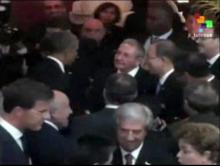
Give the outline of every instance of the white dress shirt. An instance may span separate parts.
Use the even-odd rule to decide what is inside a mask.
[[[133,77],[135,77],[137,73],[138,72],[140,67],[139,66],[135,68],[128,72],[127,74]],[[122,72],[118,70],[117,73],[122,73]]]
[[[0,125],[10,134],[17,144],[21,149],[23,152],[23,146],[21,140],[21,138],[23,135],[24,134],[15,127],[8,122],[2,118],[0,116]]]
[[[220,56],[220,53],[218,53],[218,54],[211,58],[212,59],[207,59],[207,61],[210,65],[211,66],[215,63]]]
[[[170,29],[169,31],[159,36],[151,35],[153,36],[147,37],[149,38],[145,41],[144,48],[147,53],[149,46],[150,48],[151,42],[151,38],[154,37],[152,38],[163,39],[168,39],[169,35],[170,37],[173,32],[173,29]]]
[[[58,64],[62,72],[65,73],[65,70],[64,65],[60,60],[56,58],[51,56],[48,56],[46,57],[52,60]]]
[[[125,151],[121,146],[120,148],[122,156],[123,164],[124,166],[126,164],[126,160],[125,156],[128,154],[131,154],[133,158],[132,161],[132,165],[136,165],[135,164],[137,160],[141,150],[143,146],[143,142],[138,148],[131,152],[129,152]]]
[[[117,105],[111,104],[107,104],[106,103],[105,108],[114,109],[118,109],[120,107]]]
[[[171,69],[162,76],[159,81],[161,86],[162,85],[163,85],[169,76],[175,71],[173,67],[172,69]]]
[[[44,122],[52,127],[56,130],[59,131],[59,128],[57,127],[58,126],[53,123],[53,122],[46,120]]]

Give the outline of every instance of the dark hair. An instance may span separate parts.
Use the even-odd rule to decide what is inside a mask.
[[[165,57],[169,59],[170,61],[174,63],[176,59],[177,52],[178,50],[176,46],[172,41],[168,40],[158,39],[160,40],[158,40],[154,42],[156,45],[155,44],[156,48],[156,53],[158,57]]]
[[[111,152],[112,152],[115,145],[115,142],[111,140],[111,139],[107,137],[89,134],[85,134],[87,135],[84,135],[78,139],[79,149],[76,155],[74,155],[70,162],[72,162],[69,164],[76,164],[83,165],[87,164],[92,165],[96,163],[99,164],[104,164],[109,159]]]
[[[217,91],[213,86],[212,84],[207,82],[202,82],[204,83],[197,83],[188,85],[185,89],[184,93],[184,97],[190,107],[194,110],[200,113],[214,112],[218,108],[219,100],[219,95]]]
[[[204,54],[200,53],[195,53],[188,56],[186,66],[186,72],[190,75],[197,78],[198,77],[204,77],[209,75],[210,74],[209,65],[205,58],[206,56]]]
[[[20,56],[14,56],[8,55],[10,56],[5,56],[0,59],[0,73],[1,77],[0,78],[0,88],[3,87],[3,86],[15,81],[18,79],[23,77],[23,70],[22,68],[24,57]]]
[[[211,124],[207,123],[187,123],[180,128],[177,133],[177,138],[182,140],[187,143],[193,146],[200,154],[204,154],[204,152],[209,151],[211,152],[210,157],[209,159],[213,162],[217,162],[215,163],[219,164],[219,157],[220,143],[219,141],[220,137],[220,133],[219,128],[218,128]]]
[[[105,85],[105,89],[104,94],[107,101],[113,104],[121,104],[127,102],[132,101],[136,98],[137,94],[137,83],[135,79],[129,75],[125,74],[112,74],[112,75],[108,77]]]
[[[11,113],[13,109],[17,106],[19,106],[23,108],[29,109],[33,107],[37,101],[48,101],[52,99],[53,97],[53,93],[51,89],[42,83],[38,82],[28,79],[24,78],[26,79],[20,79],[12,83],[7,86],[3,87],[2,92],[4,100],[3,101],[3,107],[5,112],[7,113]]]
[[[63,32],[58,32],[48,33],[42,41],[41,40],[40,46],[42,51],[48,54],[50,54],[63,53],[69,49],[73,49],[77,50],[78,48],[78,40],[76,36],[71,33],[66,31],[61,31]]]
[[[118,22],[119,20],[120,22],[121,16],[121,12],[119,7],[113,3],[107,2],[105,3],[104,3],[98,6],[99,7],[95,10],[94,15],[95,18],[99,19],[100,15],[101,12],[109,8],[114,8],[115,12],[116,12],[116,16],[115,20],[113,20],[112,24],[114,24]]]

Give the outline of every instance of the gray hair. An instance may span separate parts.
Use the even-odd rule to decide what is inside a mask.
[[[147,129],[151,129],[153,121],[153,115],[151,110],[147,107],[141,104],[137,103],[128,103],[121,105],[116,112],[115,116],[117,125],[121,124],[119,123],[126,120],[144,121],[145,125]]]
[[[42,51],[46,53],[47,54],[52,54],[63,53],[68,50],[70,49],[77,50],[79,46],[79,42],[76,36],[70,32],[66,31],[62,31],[60,32],[56,32],[48,33],[41,42],[41,47]]]
[[[144,58],[145,54],[145,51],[141,44],[136,40],[131,38],[127,38],[129,39],[125,39],[121,44],[128,44],[135,47],[136,49],[136,56],[142,58]]]

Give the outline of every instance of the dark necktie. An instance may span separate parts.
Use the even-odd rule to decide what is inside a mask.
[[[126,155],[125,156],[126,164],[124,165],[132,165],[133,156],[129,153]]]
[[[28,151],[26,138],[23,136],[20,138],[22,144],[23,150],[26,157],[29,158]]]
[[[158,95],[160,91],[162,84],[159,82],[158,82],[156,90],[156,95]]]

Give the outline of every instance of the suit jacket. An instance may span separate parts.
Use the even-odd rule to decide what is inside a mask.
[[[92,83],[87,97],[90,104],[89,110],[99,110],[103,108],[104,106],[103,91],[106,79],[112,74],[116,72],[116,70],[110,69],[104,69],[96,74]],[[137,80],[138,90],[138,96],[147,95],[152,95],[154,92],[156,88],[155,87],[156,81],[155,77],[149,74],[148,72],[141,68],[140,67],[136,75],[135,76],[136,82]]]
[[[210,69],[211,69],[212,75],[213,73],[216,77],[216,78],[220,79],[220,58],[218,58],[216,62],[212,65]]]
[[[64,137],[55,129],[51,126],[45,123],[44,123],[41,130],[36,132],[30,132],[30,131],[26,133],[29,149],[33,164],[63,164],[69,160],[74,154],[76,149],[76,145],[73,140],[69,140]]]
[[[28,75],[32,78],[38,81],[40,81],[44,83],[53,89],[60,90],[68,94],[67,92],[69,91],[69,78],[67,74],[63,73],[58,64],[54,61],[48,58],[45,58],[43,61],[30,71]]]
[[[146,162],[152,164],[152,165],[161,164],[176,164],[176,162],[174,158],[174,156],[161,146],[161,144],[156,143],[151,139],[146,138],[146,139],[137,159],[135,165],[147,165]],[[121,151],[119,147],[115,150],[115,151],[113,155],[113,160],[112,164],[115,165],[123,165],[123,163]]]
[[[116,109],[108,108],[104,108],[104,109],[100,111],[90,115],[85,115],[77,117],[73,117],[71,120],[69,127],[70,133],[70,137],[75,137],[78,139],[82,136],[86,134],[98,135],[107,137],[113,140],[114,142],[116,137],[115,128],[115,123],[114,116]]]
[[[29,164],[29,160],[28,159],[25,155],[24,153],[16,142],[12,137],[4,128],[0,126],[0,161],[1,164],[9,165],[16,164],[21,165],[25,165]]]
[[[176,78],[178,77],[176,73],[174,72],[169,76],[165,82],[161,87],[159,92],[157,95],[158,98],[160,103],[161,108],[161,112],[160,117],[165,120],[166,120],[167,123],[170,123],[184,116],[183,105],[183,87],[182,83]]]

